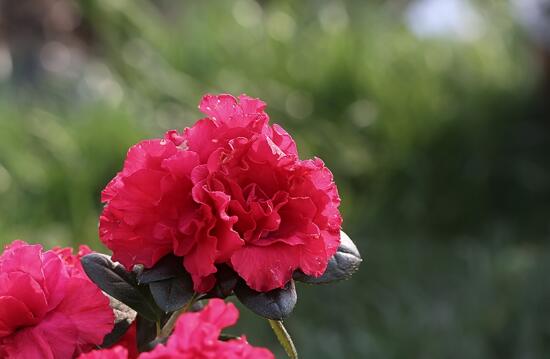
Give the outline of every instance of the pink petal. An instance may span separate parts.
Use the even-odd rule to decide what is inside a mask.
[[[199,161],[198,154],[194,152],[190,151],[179,151],[174,155],[166,159],[162,163],[162,167],[169,171],[173,175],[180,178],[190,178],[191,173],[194,168],[199,165]]]
[[[184,266],[189,273],[198,277],[206,277],[213,273],[217,270],[214,264],[216,256],[216,245],[217,241],[215,237],[206,235],[197,242],[195,247],[189,254],[184,257]],[[196,288],[197,284],[194,280]]]
[[[202,321],[210,323],[221,329],[234,325],[238,321],[239,313],[236,307],[231,303],[226,303],[220,299],[212,299],[204,309],[200,313],[200,318]]]
[[[45,340],[51,348],[54,358],[58,359],[67,358],[72,358],[77,351],[77,345],[78,331],[77,326],[82,324],[77,322],[76,323],[63,314],[55,312],[51,314],[37,326],[30,330],[40,334]],[[28,346],[31,343],[27,343]]]
[[[293,139],[280,125],[274,124],[271,128],[271,137],[274,143],[280,148],[287,154],[296,156],[297,158],[298,154],[296,144]]]
[[[4,341],[5,342],[0,341],[0,354],[4,354],[6,359],[57,359],[61,357],[55,356],[49,342],[45,338],[41,330],[37,330],[36,328],[28,328],[18,332],[13,336]],[[70,352],[66,358],[70,358],[73,356]]]
[[[44,276],[42,270],[42,259],[41,255],[42,249],[42,245],[29,245],[22,241],[14,241],[11,246],[7,247],[3,254],[0,257],[0,273],[14,272],[17,271],[27,273],[39,284],[43,284]]]
[[[9,296],[0,296],[0,338],[10,335],[16,330],[21,327],[36,323],[34,315],[25,304],[24,302],[16,298]]]
[[[150,169],[160,169],[163,160],[173,155],[177,152],[177,149],[173,142],[163,139],[152,139],[143,141],[131,147],[125,160],[123,173],[126,175],[130,175],[139,170],[147,168]]]
[[[0,295],[12,297],[25,304],[25,305],[32,314],[34,318],[39,319],[45,314],[48,309],[47,299],[43,289],[29,274],[22,272],[8,272],[6,273],[0,273]]]
[[[282,288],[291,278],[293,273],[298,267],[300,263],[300,251],[299,246],[291,246],[284,243],[275,243],[267,247],[247,246],[240,249],[231,257],[231,262],[234,269],[246,282],[249,287],[257,291],[264,292],[277,288]]]
[[[223,94],[218,96],[207,94],[202,99],[199,105],[199,109],[205,114],[214,120],[219,122],[224,123],[230,122],[233,116],[237,115],[241,110],[237,103],[237,100],[232,96],[228,94]]]
[[[82,354],[77,359],[128,359],[128,350],[121,346],[116,346],[109,349],[97,350]]]
[[[311,238],[304,245],[300,246],[300,268],[305,274],[317,277],[321,275],[325,272],[330,256],[327,256],[326,247],[323,238],[318,237],[316,238]]]
[[[244,336],[240,337],[242,338],[226,341],[228,342],[219,343],[217,351],[221,357],[222,354],[225,359],[275,359],[274,355],[267,349],[265,348],[254,347],[249,344]]]
[[[207,118],[197,121],[193,127],[187,128],[185,129],[184,134],[189,150],[196,152],[199,156],[201,163],[205,163],[211,152],[215,149],[219,147],[215,134],[217,134],[218,128],[213,120]]]
[[[47,291],[48,299],[48,311],[54,309],[61,301],[65,295],[66,291],[66,283],[69,278],[69,274],[63,262],[56,253],[52,251],[48,251],[43,254],[44,259],[43,270],[45,277],[45,290]]]
[[[78,345],[99,344],[103,341],[103,337],[110,332],[114,324],[114,315],[112,310],[109,305],[109,299],[91,282],[85,279],[73,277],[68,281],[66,289],[66,294],[62,301],[55,312],[61,313],[74,323],[77,327]]]

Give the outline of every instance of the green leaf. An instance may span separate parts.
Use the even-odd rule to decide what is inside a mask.
[[[295,346],[293,342],[291,337],[281,321],[272,320],[268,320],[270,325],[276,336],[279,342],[282,346],[290,359],[298,359],[298,354]]]
[[[188,276],[188,274],[183,266],[183,262],[181,257],[174,256],[173,254],[169,254],[164,257],[156,263],[154,267],[149,269],[144,269],[137,275],[137,279],[140,284],[147,284],[158,281],[180,277]]]
[[[334,255],[329,261],[326,269],[323,275],[316,277],[306,275],[300,271],[296,271],[293,276],[295,280],[310,284],[324,284],[342,280],[348,279],[357,271],[362,260],[361,256],[356,246],[350,238],[341,230],[341,242],[336,253]]]
[[[275,320],[281,320],[289,315],[292,311],[297,301],[297,293],[296,293],[294,281],[290,280],[284,288],[274,290],[267,292],[257,292],[247,286],[244,281],[240,280],[234,290],[237,297],[245,306],[255,313],[265,318]]]
[[[162,280],[150,283],[149,286],[150,290],[155,301],[160,308],[167,313],[175,311],[183,307],[193,296],[194,292],[192,279],[190,275],[186,273],[186,276]]]
[[[93,253],[82,257],[81,262],[85,272],[92,281],[102,290],[111,296],[125,304],[136,311],[143,316],[152,321],[156,321],[160,314],[158,309],[148,294],[146,288],[139,288],[133,273],[129,272],[121,265],[112,261],[109,256],[98,253]]]

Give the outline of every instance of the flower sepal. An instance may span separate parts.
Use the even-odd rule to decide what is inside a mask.
[[[258,292],[248,287],[244,281],[240,280],[235,288],[235,294],[242,304],[256,314],[265,318],[279,321],[289,316],[297,302],[297,294],[294,281],[291,280],[282,288],[275,289],[267,292]]]
[[[341,241],[337,251],[330,259],[328,263],[327,268],[321,276],[317,277],[309,276],[300,271],[294,272],[293,277],[295,280],[309,284],[325,284],[348,279],[358,270],[362,260],[362,258],[355,244],[347,234],[341,231]]]
[[[137,277],[138,283],[142,285],[148,285],[152,295],[157,305],[166,313],[174,312],[184,307],[194,295],[193,282],[189,273],[184,269],[181,258],[173,255],[167,255],[160,260],[152,269],[144,269]]]

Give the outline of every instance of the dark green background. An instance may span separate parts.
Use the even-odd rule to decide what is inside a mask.
[[[0,1],[0,29],[3,33],[0,60],[0,244],[19,238],[47,246],[86,243],[105,252],[97,238],[100,191],[120,168],[128,147],[141,139],[161,136],[166,129],[186,127],[202,116],[196,106],[204,92],[246,93],[266,100],[272,121],[283,125],[295,137],[302,157],[320,156],[332,170],[340,190],[345,229],[356,242],[365,260],[353,279],[336,285],[318,287],[299,285],[299,303],[287,325],[303,358],[544,358],[550,351],[550,246],[550,114],[539,50],[519,28],[516,10],[505,1],[473,1],[482,28],[475,37],[436,36],[420,37],[411,32],[404,18],[411,1],[147,1],[143,0],[45,1],[28,0],[16,2]],[[245,332],[253,344],[268,346],[280,354],[267,323],[242,310],[243,321],[233,332]]]

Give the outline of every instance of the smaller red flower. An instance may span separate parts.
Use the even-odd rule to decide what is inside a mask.
[[[235,324],[239,314],[237,308],[232,304],[219,299],[212,299],[209,303],[201,312],[183,314],[177,321],[174,332],[165,345],[158,345],[152,352],[140,354],[140,359],[169,359],[173,358],[204,359],[226,358],[231,359],[274,359],[273,355],[268,349],[251,346],[244,336],[238,339],[223,341],[218,339],[222,329]]]
[[[114,316],[107,297],[84,275],[77,263],[77,256],[73,256],[70,250],[62,249],[44,251],[40,245],[30,245],[22,241],[16,241],[7,247],[0,257],[0,358],[11,359],[43,358],[48,359],[68,359],[88,350],[102,342],[103,338],[113,328]]]
[[[238,339],[224,341],[218,340],[222,329],[235,324],[239,314],[235,306],[220,299],[212,299],[209,303],[201,312],[183,314],[178,320],[173,333],[165,345],[158,345],[152,352],[139,354],[138,359],[215,359],[219,358],[230,359],[274,359],[273,355],[268,349],[251,346],[244,336]],[[128,359],[132,358],[127,349],[122,344],[109,349],[99,350],[81,355],[78,359]]]

